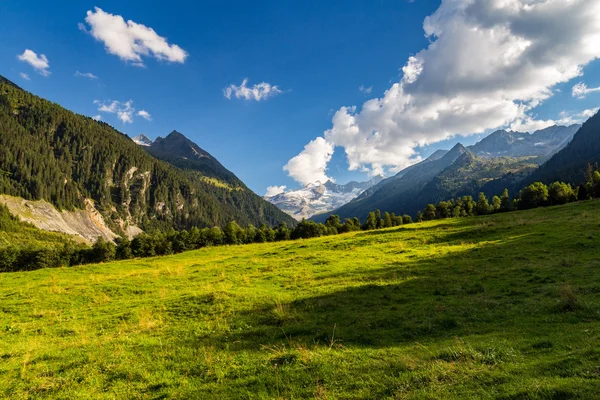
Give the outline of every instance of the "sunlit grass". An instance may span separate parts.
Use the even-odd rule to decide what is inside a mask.
[[[0,275],[0,398],[318,398],[322,399],[421,398],[595,398],[600,384],[600,257],[600,202],[587,202],[558,207],[484,217],[436,221],[379,231],[361,232],[301,241],[209,248],[173,256]]]

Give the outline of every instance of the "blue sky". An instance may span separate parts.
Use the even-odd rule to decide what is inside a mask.
[[[459,31],[448,34],[450,23],[464,17],[435,1],[299,1],[229,2],[223,1],[181,2],[103,1],[62,1],[59,7],[47,1],[5,1],[0,3],[0,36],[11,39],[0,41],[0,73],[30,91],[81,114],[97,116],[132,137],[142,133],[154,138],[177,129],[215,156],[260,195],[271,185],[282,185],[295,189],[311,179],[326,176],[343,183],[351,179],[364,179],[383,170],[387,175],[439,148],[446,148],[458,141],[469,145],[500,125],[516,127],[516,103],[528,108],[517,117],[527,127],[542,127],[558,121],[579,122],[583,110],[593,110],[600,101],[600,66],[594,55],[599,48],[587,49],[585,54],[569,54],[559,67],[552,61],[535,59],[538,70],[521,69],[520,75],[536,76],[551,69],[579,66],[582,70],[538,83],[525,93],[483,94],[468,88],[471,83],[452,65],[466,65],[456,54],[462,51],[443,52],[438,49],[472,43]],[[86,11],[96,8],[150,28],[170,46],[177,46],[187,57],[170,48],[159,56],[173,61],[159,60],[150,53],[137,55],[145,67],[136,66],[136,61],[106,51],[111,44],[95,37],[92,24],[86,21]],[[463,104],[440,132],[439,124],[428,126],[430,99],[442,96],[463,100],[467,92],[475,105],[494,95],[510,102],[490,102],[490,119],[472,115],[462,116]],[[363,111],[362,103],[378,98],[400,81],[405,95],[410,93],[416,108],[409,115],[421,115],[419,125],[397,113],[398,119],[384,115],[385,107],[378,103],[379,111]],[[239,87],[246,77],[248,87],[264,82],[270,84],[273,95],[260,101],[224,95],[224,89],[233,84]],[[573,33],[572,43],[588,42],[598,28],[590,20],[574,20],[573,25],[589,27]],[[108,111],[111,101],[118,101],[120,109],[131,99],[131,123],[124,123],[116,113],[98,111],[103,104]],[[23,57],[26,48],[34,52],[38,60],[44,54],[50,67],[36,69]],[[412,55],[422,67],[412,83],[402,77]],[[588,88],[578,98],[573,96],[572,87],[582,81]],[[482,87],[507,87],[506,82],[480,80]],[[424,18],[437,12],[437,17],[430,19],[431,32],[424,31]],[[304,146],[318,137],[320,145],[303,152]],[[356,116],[354,131],[344,121]],[[97,79],[76,75],[76,71],[93,74]],[[539,89],[550,88],[552,94],[539,95]],[[149,120],[137,115],[142,109],[149,113]],[[473,134],[479,134],[451,139],[452,134]],[[447,110],[448,101],[433,111]],[[437,41],[439,47],[422,53]],[[594,2],[581,0],[588,7],[595,7]],[[345,106],[357,106],[356,110],[341,110]],[[480,57],[476,50],[465,57]],[[448,65],[448,80],[441,79]],[[516,15],[507,13],[505,23]],[[539,33],[549,28],[541,23]],[[387,96],[396,102],[401,96]],[[323,134],[333,127],[337,132]],[[479,61],[487,66],[488,58]],[[372,139],[373,132],[382,136]],[[527,39],[535,43],[535,35]],[[559,50],[545,47],[543,51]]]

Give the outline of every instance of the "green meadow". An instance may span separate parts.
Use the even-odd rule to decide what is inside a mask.
[[[589,201],[561,206],[480,217],[440,220],[375,231],[359,232],[307,240],[208,248],[170,256],[0,275],[0,397],[10,399],[52,398],[71,399],[427,399],[434,398],[545,399],[600,398],[600,201]]]

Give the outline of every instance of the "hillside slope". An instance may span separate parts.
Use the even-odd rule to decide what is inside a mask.
[[[324,222],[330,214],[338,214],[342,219],[357,217],[363,221],[369,212],[378,209],[385,211],[394,212],[400,199],[409,198],[422,189],[428,182],[458,159],[458,158],[467,151],[460,143],[447,152],[437,152],[425,160],[400,172],[395,176],[384,180],[349,203],[329,213],[321,214],[311,218],[318,222]]]
[[[600,162],[600,113],[597,114],[584,123],[567,146],[556,154],[529,177],[526,182],[542,181],[548,183],[553,182],[558,180],[575,184],[583,183],[585,180],[584,172],[588,163],[593,164]]]
[[[248,190],[241,180],[223,166],[217,159],[179,132],[174,130],[164,138],[159,137],[144,149],[157,158],[168,162],[180,168],[192,170],[199,172],[204,176],[215,178],[229,184],[244,190]]]
[[[85,209],[90,200],[113,232],[123,234],[132,226],[146,230],[224,225],[233,219],[243,225],[265,223],[274,225],[284,222],[293,224],[294,220],[240,184],[235,189],[222,183],[219,176],[181,169],[153,157],[127,137],[106,124],[71,112],[55,104],[28,93],[2,78],[0,82],[0,193],[35,200],[44,199],[60,209]]]
[[[3,333],[0,343],[0,398],[282,398],[381,399],[391,398],[572,399],[597,399],[600,331],[600,262],[600,201],[588,202],[482,217],[442,220],[371,232],[361,232],[301,241],[209,248],[168,257],[2,275],[0,281],[0,317]]]

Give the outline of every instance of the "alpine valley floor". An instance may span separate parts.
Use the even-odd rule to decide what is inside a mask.
[[[60,269],[0,274],[0,398],[125,399],[229,399],[384,399],[425,398],[584,399],[600,398],[600,200],[555,207],[472,218],[440,220],[377,231],[360,232],[308,240],[211,248],[171,256]]]

